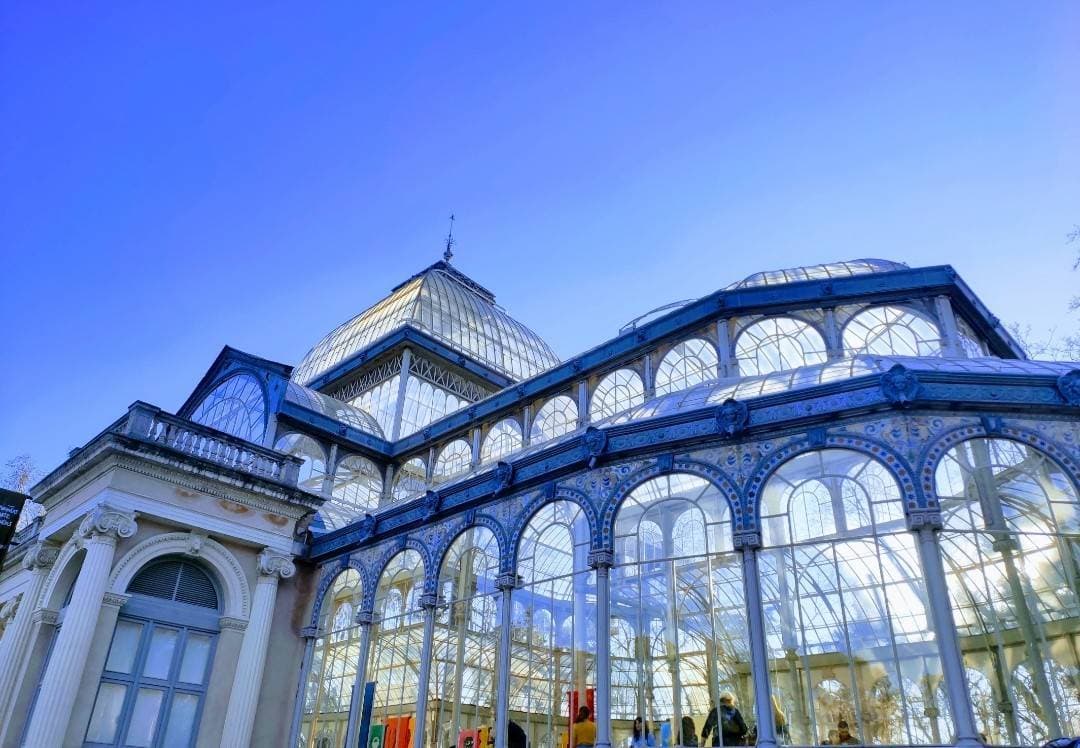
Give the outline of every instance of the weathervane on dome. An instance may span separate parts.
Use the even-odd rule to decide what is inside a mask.
[[[446,246],[443,255],[444,262],[450,263],[453,256],[452,248],[454,244],[453,233],[453,227],[455,219],[454,213],[449,216],[450,226],[446,241]]]

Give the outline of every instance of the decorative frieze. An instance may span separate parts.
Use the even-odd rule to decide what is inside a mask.
[[[223,616],[218,619],[219,627],[223,630],[232,630],[242,632],[246,630],[248,626],[248,621],[244,619],[225,616]]]
[[[120,608],[127,603],[131,596],[126,594],[111,592],[106,592],[103,596],[102,605],[111,607]]]

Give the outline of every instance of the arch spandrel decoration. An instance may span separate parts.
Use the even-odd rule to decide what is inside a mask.
[[[338,576],[348,568],[354,568],[361,576],[362,589],[367,589],[367,581],[365,570],[361,567],[352,565],[350,557],[341,557],[330,562],[320,568],[318,582],[315,590],[311,614],[309,618],[309,626],[317,627],[321,614],[321,610],[327,592]]]
[[[218,542],[201,535],[175,532],[152,536],[141,542],[127,552],[114,566],[110,576],[107,591],[119,595],[125,594],[128,586],[138,571],[155,558],[166,555],[180,555],[201,560],[212,570],[225,595],[222,616],[246,620],[250,613],[250,588],[242,566],[233,554]]]
[[[825,436],[816,443],[809,438],[799,439],[776,450],[761,460],[744,486],[744,531],[755,531],[759,530],[758,513],[761,493],[770,476],[780,465],[801,454],[828,448],[840,448],[862,453],[881,462],[892,475],[900,488],[906,514],[927,508],[926,497],[914,479],[914,472],[903,457],[891,447],[880,441],[850,434],[839,433]]]

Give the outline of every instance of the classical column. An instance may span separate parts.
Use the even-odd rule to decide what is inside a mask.
[[[428,691],[433,645],[434,628],[437,602],[437,594],[426,593],[421,596],[419,603],[423,611],[424,625],[422,651],[417,690],[417,699],[415,721],[414,748],[423,748],[423,743],[426,725],[426,710],[428,699]]]
[[[907,516],[908,527],[916,534],[920,559],[924,574],[928,599],[927,604],[935,637],[938,643],[949,702],[956,730],[956,745],[974,747],[982,745],[974,720],[962,657],[952,616],[951,603],[946,582],[946,576],[939,549],[937,532],[942,526],[941,514],[935,512],[914,512]]]
[[[267,548],[258,555],[258,579],[252,599],[249,621],[243,637],[221,739],[221,748],[243,748],[249,745],[260,691],[279,579],[292,577],[295,573],[295,567],[290,557]]]
[[[79,541],[85,550],[85,555],[43,676],[33,714],[24,743],[35,748],[50,748],[61,745],[66,732],[106,590],[118,539],[131,537],[136,531],[135,513],[122,511],[102,503],[86,514],[77,531]]]
[[[495,727],[495,748],[507,748],[509,717],[509,688],[511,655],[512,601],[512,591],[518,584],[518,576],[513,571],[499,574],[495,585],[501,592],[501,622],[497,669],[497,685]]]
[[[758,734],[756,745],[762,748],[776,748],[775,727],[768,680],[768,655],[766,649],[760,580],[756,552],[761,544],[760,535],[756,532],[740,532],[734,536],[734,547],[742,553],[745,600],[748,621],[751,668]]]
[[[315,643],[318,637],[318,626],[307,626],[301,629],[301,636],[305,641],[305,648],[299,675],[299,681],[290,728],[289,746],[296,746],[299,739],[299,733],[302,721],[307,690],[307,682],[310,676]]]
[[[596,628],[597,634],[597,678],[595,696],[597,737],[596,748],[611,748],[610,669],[610,613],[609,572],[614,563],[614,555],[610,549],[600,549],[590,552],[588,560],[590,566],[596,572],[597,614]]]
[[[356,673],[353,688],[353,693],[348,720],[346,746],[358,746],[359,719],[366,680],[366,667],[369,655],[372,624],[374,620],[374,614],[370,611],[360,611],[356,616],[356,622],[360,627],[360,643]]]
[[[16,691],[23,658],[27,648],[32,627],[32,617],[36,608],[50,570],[58,555],[59,547],[39,542],[30,547],[22,558],[22,565],[29,577],[25,587],[18,598],[13,601],[8,613],[11,617],[0,641],[0,722],[6,714]]]

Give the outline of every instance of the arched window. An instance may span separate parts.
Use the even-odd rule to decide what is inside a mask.
[[[340,573],[325,594],[321,604],[318,631],[305,690],[300,742],[301,748],[315,748],[344,745],[346,729],[359,659],[360,628],[356,621],[356,613],[363,600],[361,577],[357,571],[350,568]]]
[[[262,444],[264,438],[267,414],[265,400],[262,388],[257,380],[249,374],[237,374],[220,383],[200,402],[191,415],[191,420],[256,444]]]
[[[532,625],[528,630],[515,632],[511,653],[509,708],[528,736],[537,736],[549,733],[566,733],[568,729],[568,699],[576,691],[580,703],[586,703],[586,690],[596,687],[595,641],[596,637],[595,575],[587,564],[591,535],[588,521],[579,505],[557,499],[539,509],[523,530],[518,546],[518,570],[524,585],[513,593],[515,600],[522,602]]]
[[[444,446],[435,462],[433,472],[433,483],[437,484],[445,482],[458,475],[469,471],[472,459],[472,449],[468,442],[462,439],[457,439]]]
[[[578,412],[576,404],[569,396],[558,396],[549,400],[538,410],[530,432],[531,442],[535,444],[547,441],[570,432],[577,428]]]
[[[636,645],[612,650],[611,692],[623,691],[620,708],[612,704],[619,744],[631,737],[628,731],[636,715],[646,715],[654,731],[669,730],[671,735],[681,734],[684,717],[694,721],[698,730],[721,692],[731,692],[744,716],[753,713],[753,682],[749,666],[749,645],[740,557],[732,551],[730,508],[713,484],[693,475],[678,473],[654,478],[633,489],[618,508],[614,525],[615,565],[610,574],[611,606],[625,615],[630,632],[643,632]]]
[[[1080,732],[1080,666],[1073,640],[1080,617],[1080,587],[1077,562],[1080,557],[1080,504],[1076,486],[1055,462],[1033,446],[1005,439],[979,438],[963,442],[950,449],[936,467],[935,484],[945,526],[939,537],[955,622],[977,717],[982,719],[990,745],[1035,745],[1057,736]],[[978,697],[1009,705],[1002,719],[981,712]],[[975,695],[990,690],[993,697]]]
[[[942,681],[942,668],[927,609],[924,574],[913,534],[906,529],[900,487],[885,465],[861,453],[843,449],[826,449],[801,454],[780,465],[764,486],[760,503],[763,550],[759,552],[766,640],[775,691],[791,694],[813,694],[813,700],[793,698],[785,707],[794,744],[813,745],[829,740],[839,718],[848,722],[856,741],[889,744],[925,744],[933,734],[895,716],[911,713],[910,693],[899,687],[904,682]],[[943,724],[941,742],[951,742],[952,724]]]
[[[806,366],[823,363],[827,360],[825,342],[819,332],[805,322],[791,317],[776,317],[761,320],[747,327],[738,337],[736,343],[736,356],[741,376],[759,375]]]
[[[614,415],[644,402],[644,385],[642,379],[635,371],[628,369],[619,369],[605,376],[597,385],[590,402],[590,416],[593,421],[600,420]]]
[[[298,487],[309,492],[319,494],[323,493],[324,480],[326,473],[326,455],[320,444],[310,437],[302,434],[291,433],[281,436],[275,445],[277,451],[300,458],[302,462],[299,471],[297,483]]]
[[[164,557],[151,562],[137,573],[127,588],[128,598],[117,620],[85,737],[86,744],[192,746],[197,732],[217,638],[220,600],[214,581],[200,565],[184,558]]]
[[[677,344],[665,355],[657,369],[655,377],[655,389],[657,396],[686,389],[718,377],[718,359],[716,350],[712,344],[702,339],[690,339]]]
[[[890,305],[867,308],[855,315],[844,328],[843,343],[848,355],[866,354],[882,356],[938,356],[941,351],[940,333],[933,321],[909,308]]]
[[[523,435],[521,425],[514,418],[506,418],[495,423],[488,432],[481,446],[481,462],[485,463],[497,460],[521,449],[523,445]]]
[[[347,525],[362,517],[365,512],[371,511],[378,507],[382,491],[383,483],[379,469],[373,462],[359,455],[350,455],[340,460],[334,473],[332,499],[320,509],[319,514],[327,530],[333,530]]]
[[[373,704],[373,722],[395,730],[409,730],[409,722],[416,709],[423,642],[423,626],[418,591],[423,589],[425,569],[423,560],[416,550],[407,549],[392,557],[379,577],[374,606],[379,625],[374,629],[367,671],[368,680],[376,682],[375,697]],[[402,745],[412,745],[412,738],[402,741]]]
[[[426,475],[426,467],[423,460],[419,458],[412,458],[400,466],[394,478],[392,497],[393,502],[403,501],[419,495],[427,490]]]
[[[433,640],[431,677],[428,692],[429,703],[435,705],[430,716],[435,730],[434,745],[455,745],[459,732],[493,724],[497,678],[500,620],[496,583],[499,567],[499,548],[493,532],[483,527],[473,527],[458,536],[447,551],[440,570],[440,589],[444,590]]]

